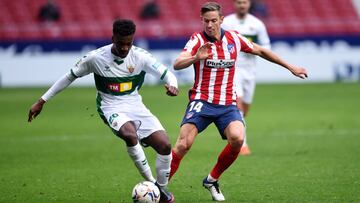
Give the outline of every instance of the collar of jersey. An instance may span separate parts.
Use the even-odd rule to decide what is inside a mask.
[[[206,40],[212,42],[216,42],[216,38],[210,37],[209,34],[208,36],[204,30],[203,33],[204,37],[205,35]],[[225,30],[221,28],[221,38],[219,39],[222,39],[225,34]]]
[[[236,16],[236,19],[238,19],[241,24],[245,23],[246,19],[249,17],[249,14],[246,14],[245,17],[241,19],[238,16]],[[236,15],[236,14],[235,14]]]
[[[112,58],[113,56],[113,61],[118,65],[120,65],[124,62],[125,58],[120,58],[122,57],[117,56],[111,52]]]

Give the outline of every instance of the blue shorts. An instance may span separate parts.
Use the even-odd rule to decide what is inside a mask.
[[[242,115],[235,105],[228,105],[228,106],[212,104],[202,100],[192,100],[188,105],[184,116],[182,121],[181,126],[187,123],[191,123],[195,125],[198,129],[198,133],[201,133],[205,129],[212,123],[213,121],[222,137],[222,139],[226,140],[226,137],[224,133],[225,128],[233,121],[240,121],[244,123]]]

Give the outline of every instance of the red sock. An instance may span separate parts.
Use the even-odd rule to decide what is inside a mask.
[[[169,179],[169,181],[176,172],[180,164],[181,160],[181,159],[172,149],[172,154],[171,169]]]
[[[234,150],[231,146],[230,144],[227,144],[221,153],[218,158],[218,160],[215,166],[212,170],[210,174],[212,178],[218,179],[221,175],[237,158],[240,151],[240,149],[238,149]]]

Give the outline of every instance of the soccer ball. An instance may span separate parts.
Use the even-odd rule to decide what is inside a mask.
[[[157,186],[153,183],[149,181],[145,181],[138,183],[133,189],[132,194],[132,198],[134,202],[139,203],[158,203],[160,199],[160,192]]]

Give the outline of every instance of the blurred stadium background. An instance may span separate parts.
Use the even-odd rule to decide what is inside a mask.
[[[125,147],[107,128],[98,117],[95,108],[95,92],[91,75],[78,80],[71,86],[81,86],[64,91],[47,104],[42,114],[31,125],[27,125],[26,118],[30,105],[53,83],[71,68],[74,63],[88,51],[111,42],[111,21],[116,18],[131,18],[137,23],[136,44],[151,51],[159,60],[170,67],[191,34],[202,29],[198,10],[205,0],[156,0],[161,13],[156,19],[141,19],[140,12],[147,0],[60,0],[52,1],[59,7],[60,19],[54,22],[39,21],[39,10],[46,0],[0,0],[0,202],[129,202],[132,187],[141,180],[127,156]],[[360,107],[360,0],[262,0],[267,12],[259,17],[265,22],[272,41],[272,49],[288,61],[308,68],[310,78],[305,81],[294,78],[285,70],[258,59],[258,85],[252,110],[247,120],[249,139],[253,152],[251,156],[239,159],[224,176],[221,183],[228,202],[342,202],[360,202],[360,156]],[[224,143],[220,141],[217,130],[213,126],[200,136],[170,186],[179,202],[211,202],[207,193],[200,188],[201,180],[211,167]],[[141,91],[145,103],[160,120],[169,133],[172,143],[176,140],[180,123],[187,101],[186,91],[193,79],[193,73],[191,68],[175,73],[183,84],[180,96],[176,98],[166,97],[161,86],[145,86]],[[233,12],[232,0],[219,0],[225,15]],[[154,164],[155,153],[147,148],[150,163]],[[157,83],[151,78],[147,78],[149,84]]]
[[[199,7],[206,1],[202,0],[184,0],[180,1],[156,0],[160,13],[157,18],[149,19],[142,19],[139,14],[147,0],[137,0],[128,1],[120,0],[94,0],[90,2],[86,0],[55,0],[60,12],[60,19],[55,22],[40,22],[38,17],[40,8],[47,1],[43,0],[0,0],[0,86],[14,86],[49,85],[72,66],[76,60],[89,50],[110,43],[112,20],[116,18],[129,18],[135,20],[137,25],[137,45],[150,50],[164,63],[170,66],[176,56],[183,47],[189,36],[195,31],[201,30],[201,25],[199,21]],[[359,81],[360,75],[360,35],[359,0],[262,0],[266,10],[266,15],[258,16],[265,22],[272,41],[273,50],[291,62],[307,67],[310,73],[309,82],[332,82],[338,80]],[[298,81],[288,75],[285,71],[275,68],[261,60],[259,60],[258,82],[294,82]],[[222,0],[221,4],[225,15],[233,13],[233,5],[231,0]],[[182,81],[187,82],[192,80],[192,70],[177,73]],[[77,83],[88,85],[93,83],[90,77]]]

